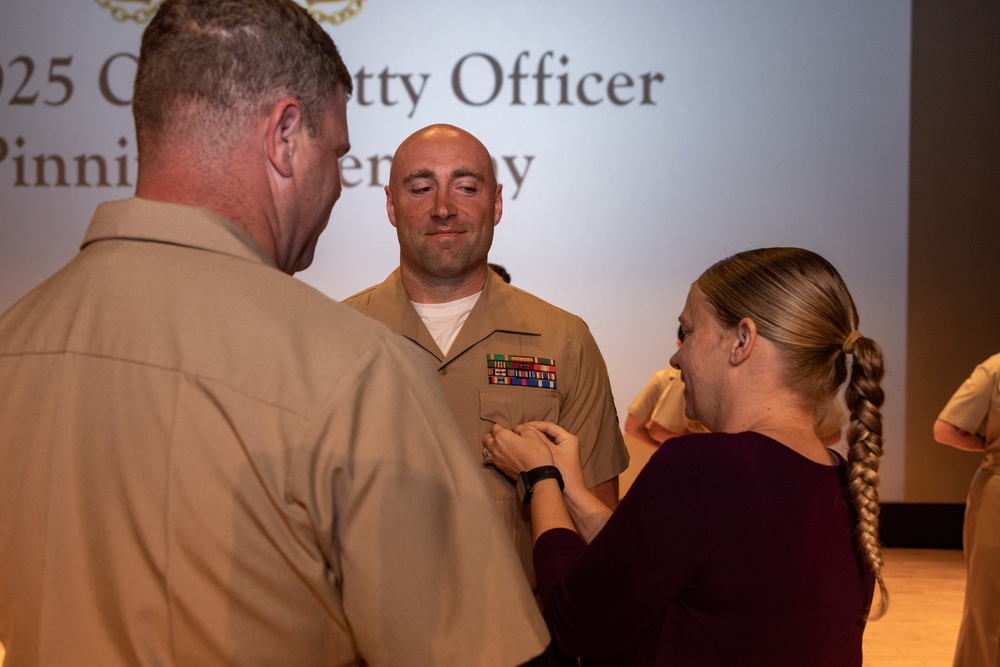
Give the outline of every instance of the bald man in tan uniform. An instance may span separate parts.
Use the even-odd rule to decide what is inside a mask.
[[[502,210],[502,185],[497,183],[490,156],[482,143],[468,132],[449,125],[433,125],[413,133],[397,148],[386,192],[388,215],[400,241],[400,266],[384,282],[346,299],[344,303],[388,325],[412,341],[419,357],[438,373],[450,405],[463,432],[470,460],[480,460],[483,439],[495,422],[509,427],[533,420],[552,420],[579,435],[586,480],[593,493],[613,508],[618,502],[617,475],[627,467],[628,455],[618,423],[606,367],[595,340],[583,320],[507,283],[488,267],[487,257]],[[482,470],[520,555],[526,572],[533,581],[532,541],[529,517],[519,503],[513,482],[490,465]]]

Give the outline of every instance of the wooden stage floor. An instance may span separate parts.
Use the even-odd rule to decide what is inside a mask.
[[[962,550],[902,549],[885,549],[884,574],[890,595],[890,607],[886,616],[867,625],[864,640],[864,667],[950,667],[962,614],[965,580],[965,567]]]
[[[885,554],[885,575],[890,594],[890,610],[884,618],[868,624],[864,641],[864,667],[950,667],[961,616],[964,592],[965,571],[962,552],[958,550],[886,549]],[[0,664],[5,652],[0,645]]]

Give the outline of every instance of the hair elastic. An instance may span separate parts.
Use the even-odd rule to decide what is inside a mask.
[[[862,337],[862,334],[857,330],[853,330],[847,337],[844,342],[842,346],[842,351],[846,354],[852,354],[852,350],[854,345],[856,341]]]

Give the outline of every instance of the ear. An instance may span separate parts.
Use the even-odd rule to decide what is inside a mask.
[[[285,178],[291,177],[293,172],[293,162],[299,137],[304,130],[301,106],[296,98],[286,97],[278,101],[272,108],[267,118],[265,145],[265,150],[269,162],[276,172]]]
[[[502,216],[503,205],[502,194],[502,184],[497,183],[497,186],[495,196],[495,206],[494,227],[499,223]]]
[[[730,363],[735,366],[741,364],[749,358],[757,341],[758,337],[755,323],[750,318],[743,318],[737,325],[735,329],[735,335],[732,341],[732,346],[730,350]]]
[[[386,196],[386,209],[389,220],[393,227],[396,227],[396,223],[394,207],[394,203],[391,190],[389,185],[385,185],[384,189]]]

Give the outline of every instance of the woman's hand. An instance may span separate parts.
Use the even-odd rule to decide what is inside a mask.
[[[521,472],[555,463],[553,453],[559,448],[538,428],[559,427],[539,422],[531,425],[521,424],[509,429],[495,424],[483,439],[483,449],[484,463],[494,465],[511,478],[516,478]],[[555,528],[575,529],[573,520],[568,513],[562,492],[554,479],[543,479],[537,485],[533,493],[530,508],[533,539],[537,540],[542,533]]]
[[[498,424],[493,424],[490,433],[483,437],[484,452],[483,450],[484,463],[493,465],[510,477],[516,479],[520,472],[547,465],[553,465],[553,456],[550,449],[551,445],[546,436],[528,425],[518,425],[508,429]]]
[[[560,471],[566,488],[571,492],[581,490],[587,491],[584,480],[580,452],[579,440],[576,436],[555,423],[538,421],[539,422],[527,422],[527,426],[546,436],[549,449],[554,464]]]
[[[559,468],[565,487],[561,494],[554,484],[544,491],[540,490],[531,506],[532,524],[534,539],[550,528],[562,527],[574,529],[589,543],[605,524],[611,515],[611,510],[588,490],[585,484],[579,452],[579,438],[552,422],[529,422],[510,429],[495,424],[483,440],[484,463],[491,463],[511,478],[516,478],[520,472],[546,465],[554,465]]]
[[[521,472],[545,465],[554,465],[559,469],[568,493],[586,491],[580,455],[579,441],[576,436],[552,422],[536,421],[516,426],[511,430],[498,425],[493,426],[490,433],[484,437],[484,462],[491,463],[513,479]]]
[[[577,532],[589,543],[600,531],[612,514],[611,510],[587,488],[584,478],[580,454],[579,441],[577,437],[556,424],[549,422],[530,422],[525,425],[535,430],[541,436],[546,436],[553,462],[559,469],[564,481],[563,500]]]

